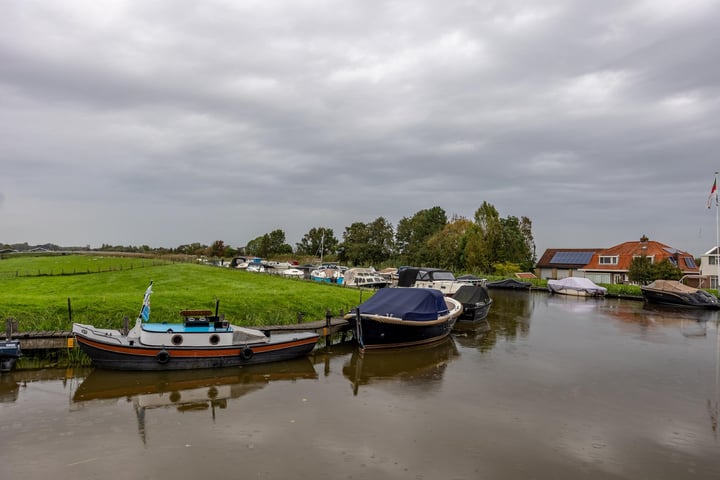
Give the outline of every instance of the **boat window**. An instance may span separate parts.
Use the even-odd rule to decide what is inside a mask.
[[[171,338],[171,342],[175,345],[177,346],[182,344],[183,342],[183,337],[180,335],[175,335]]]
[[[219,336],[215,334],[212,334],[209,339],[209,343],[212,345],[217,345],[219,342]]]

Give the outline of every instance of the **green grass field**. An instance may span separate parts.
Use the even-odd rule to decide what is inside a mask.
[[[122,326],[124,316],[134,320],[138,315],[146,288],[152,280],[154,293],[151,298],[151,321],[180,321],[179,311],[186,309],[215,309],[215,301],[219,300],[219,313],[233,324],[249,326],[297,323],[299,313],[305,321],[324,320],[327,309],[335,316],[353,307],[371,296],[371,292],[268,275],[188,263],[169,263],[151,259],[78,255],[51,257],[21,256],[0,260],[0,319],[4,320],[10,317],[17,319],[19,331],[70,330],[72,322],[87,323],[102,327],[116,328]],[[72,309],[72,321],[69,315],[68,298]]]

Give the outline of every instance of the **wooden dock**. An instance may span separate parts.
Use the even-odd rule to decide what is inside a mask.
[[[72,348],[76,345],[72,332],[62,331],[37,331],[19,332],[15,330],[18,323],[8,318],[6,331],[4,337],[0,335],[0,340],[8,339],[19,340],[21,351],[44,350],[50,350]],[[337,334],[342,334],[341,341],[345,341],[346,333],[349,333],[349,322],[342,317],[331,317],[323,320],[286,325],[276,325],[257,327],[250,327],[266,332],[289,332],[314,331],[322,337],[332,337]]]

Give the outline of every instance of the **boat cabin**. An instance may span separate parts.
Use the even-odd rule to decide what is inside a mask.
[[[227,329],[229,326],[229,322],[225,321],[222,316],[214,315],[212,311],[208,310],[186,310],[179,312],[184,318],[183,323],[185,327],[204,327],[206,328],[212,325],[216,329]]]

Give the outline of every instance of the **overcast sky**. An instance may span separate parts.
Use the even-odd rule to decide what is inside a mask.
[[[606,247],[645,236],[698,256],[716,244],[716,209],[706,207],[715,172],[720,169],[720,1],[712,0],[375,1],[284,0],[53,1],[7,0],[0,16],[0,243],[179,246],[185,243],[222,241],[236,247],[271,230],[282,229],[293,247],[312,227],[331,227],[340,241],[346,226],[384,217],[394,225],[422,209],[441,206],[449,215],[471,217],[484,200],[494,205],[501,215],[531,218],[539,256],[547,248]]]

